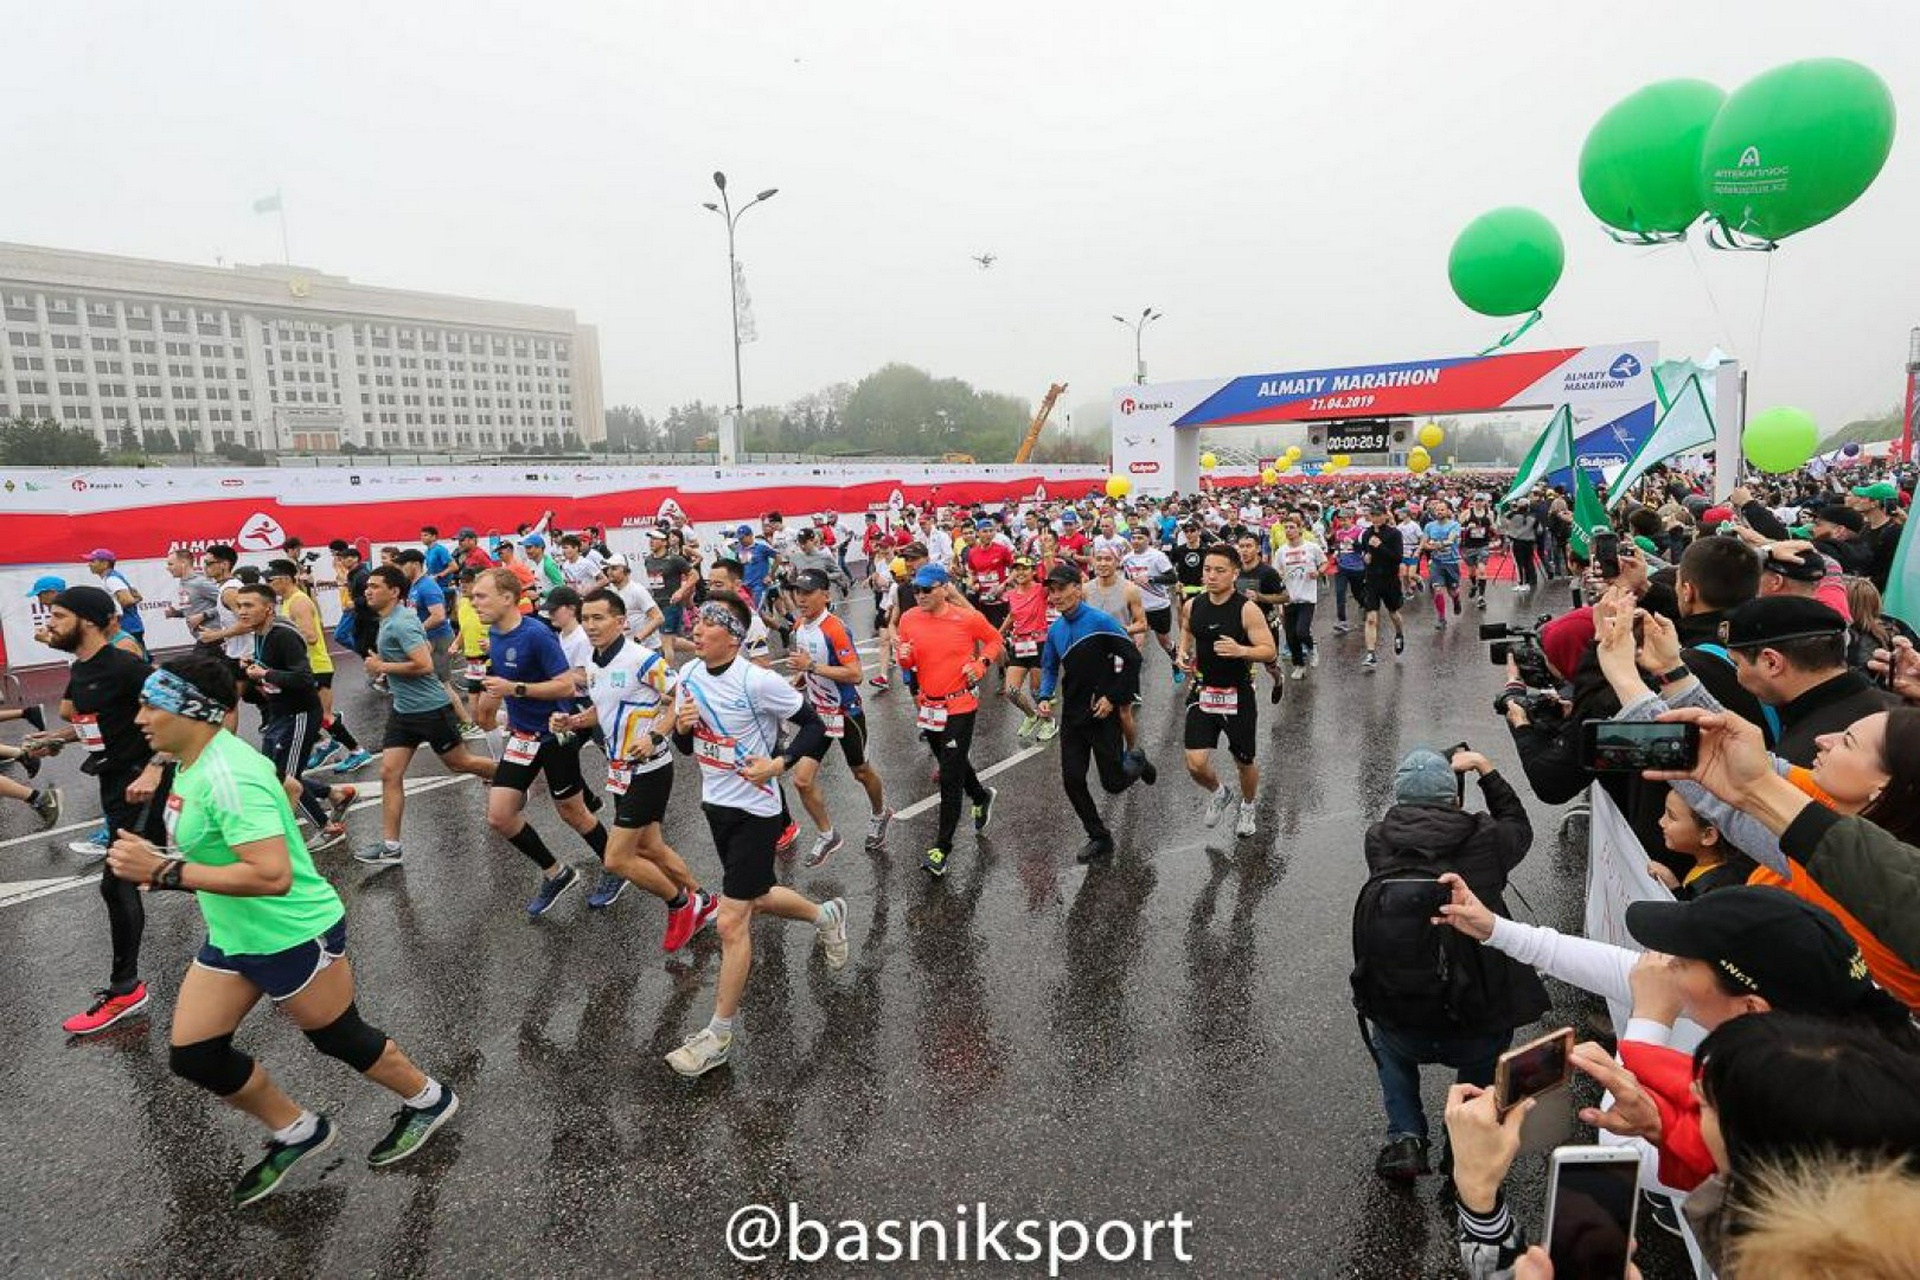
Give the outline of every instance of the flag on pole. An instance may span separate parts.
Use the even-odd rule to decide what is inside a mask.
[[[1574,496],[1573,509],[1573,526],[1569,535],[1569,549],[1583,559],[1590,559],[1591,530],[1608,529],[1610,525],[1606,510],[1594,486],[1587,469],[1575,460],[1572,467]]]
[[[1900,537],[1889,573],[1883,604],[1884,612],[1920,630],[1920,545],[1916,545],[1915,529],[1920,522],[1911,512]]]
[[[1527,454],[1511,487],[1501,499],[1501,505],[1526,494],[1553,474],[1572,465],[1572,419],[1569,407],[1561,406]]]
[[[754,320],[750,298],[745,281],[743,264],[736,259],[733,265],[737,329],[739,341],[743,344],[757,340],[757,331]]]
[[[1689,374],[1680,389],[1669,402],[1662,389],[1661,398],[1665,406],[1655,427],[1611,484],[1607,504],[1609,508],[1619,503],[1636,483],[1656,465],[1676,455],[1714,443],[1716,439],[1716,426],[1696,374]]]
[[[252,207],[254,214],[262,214],[282,212],[282,200],[281,193],[277,191],[272,195],[254,200]]]

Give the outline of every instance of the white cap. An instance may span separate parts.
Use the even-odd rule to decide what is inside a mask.
[[[603,563],[603,567],[613,567],[632,568],[626,555],[616,553],[607,557]]]

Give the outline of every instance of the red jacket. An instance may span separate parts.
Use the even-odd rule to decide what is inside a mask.
[[[1658,1108],[1663,1128],[1657,1147],[1660,1157],[1659,1175],[1662,1182],[1676,1190],[1691,1191],[1718,1171],[1701,1135],[1700,1105],[1691,1091],[1695,1076],[1693,1056],[1669,1047],[1622,1039],[1618,1045],[1621,1062],[1632,1072]]]

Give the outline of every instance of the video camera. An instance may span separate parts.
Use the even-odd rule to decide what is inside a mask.
[[[1556,691],[1560,681],[1548,661],[1540,642],[1540,627],[1553,619],[1551,614],[1541,614],[1530,627],[1506,623],[1482,623],[1479,628],[1480,639],[1490,643],[1490,661],[1503,668],[1511,658],[1525,689],[1504,689],[1494,700],[1496,714],[1506,715],[1509,707],[1517,702],[1534,722],[1557,719],[1563,713]]]

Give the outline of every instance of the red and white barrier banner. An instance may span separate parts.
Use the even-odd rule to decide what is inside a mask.
[[[677,509],[709,543],[722,529],[777,510],[791,522],[828,510],[840,513],[842,526],[858,528],[864,511],[1082,496],[1105,483],[1107,468],[1091,466],[959,466],[763,465],[731,468],[532,466],[348,469],[120,469],[74,472],[26,469],[0,470],[0,622],[8,665],[24,667],[62,659],[32,640],[36,608],[27,590],[40,575],[58,575],[71,584],[92,581],[83,557],[100,547],[115,553],[119,570],[144,597],[140,615],[155,649],[188,643],[184,622],[164,616],[177,590],[163,563],[168,552],[228,542],[239,550],[243,563],[263,564],[293,536],[322,553],[315,579],[332,578],[326,544],[335,537],[370,545],[417,546],[422,525],[434,525],[447,540],[469,525],[482,534],[508,533],[550,511],[560,529],[604,526],[616,551],[644,552],[644,529]],[[321,602],[330,620],[338,606],[324,590]]]

